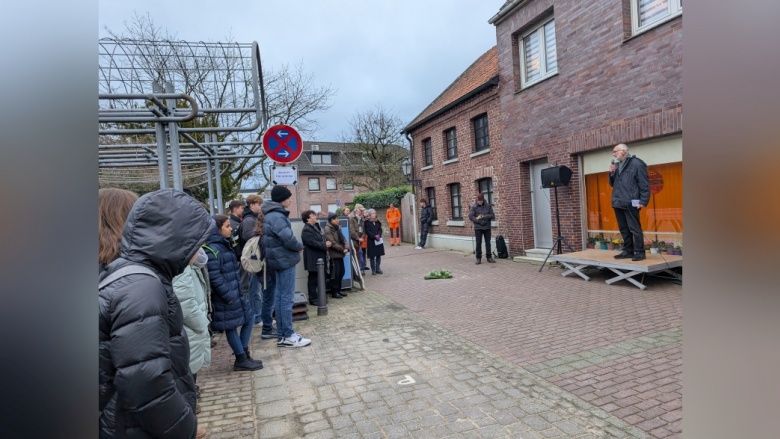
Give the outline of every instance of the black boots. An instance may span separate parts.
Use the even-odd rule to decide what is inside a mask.
[[[252,371],[262,369],[263,367],[262,361],[258,360],[254,360],[248,357],[248,351],[244,353],[236,355],[236,357],[233,369],[235,371]]]
[[[486,260],[487,260],[488,263],[494,263],[496,262],[492,257],[488,256]]]
[[[476,265],[480,265],[482,262],[481,263],[481,258],[477,258],[475,263]]]

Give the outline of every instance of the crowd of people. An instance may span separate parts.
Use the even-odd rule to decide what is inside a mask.
[[[253,358],[249,348],[254,327],[261,324],[261,339],[276,339],[278,347],[305,347],[312,341],[294,332],[292,317],[295,288],[295,268],[301,260],[308,275],[307,285],[310,305],[319,305],[318,259],[325,263],[327,293],[336,300],[348,295],[342,288],[346,259],[354,255],[363,275],[368,264],[372,274],[382,274],[381,259],[384,254],[384,227],[375,210],[356,204],[353,211],[345,207],[349,233],[342,232],[339,214],[327,213],[324,226],[319,225],[322,215],[309,210],[302,213],[303,228],[299,240],[293,232],[288,210],[292,194],[285,186],[273,186],[270,202],[257,195],[229,202],[225,214],[210,215],[208,207],[186,191],[163,189],[140,196],[127,190],[111,188],[99,190],[99,314],[100,424],[101,437],[144,437],[203,438],[207,432],[197,425],[199,391],[197,373],[211,363],[217,333],[222,333],[233,354],[233,371],[252,371],[264,368],[261,360]],[[265,251],[264,268],[260,273],[247,272],[241,264],[242,250],[253,237],[262,237]],[[387,216],[392,245],[400,245],[400,211],[391,204]]]

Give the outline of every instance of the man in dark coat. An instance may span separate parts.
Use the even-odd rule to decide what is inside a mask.
[[[609,184],[613,187],[612,204],[623,240],[622,252],[615,256],[616,259],[630,258],[634,261],[645,260],[644,239],[639,216],[639,211],[648,205],[650,198],[649,180],[647,170],[647,166],[641,159],[629,154],[627,144],[618,144],[613,149],[613,159],[609,169]]]
[[[420,240],[416,249],[424,249],[426,242],[429,228],[433,221],[434,215],[432,207],[428,206],[426,199],[420,199],[420,225],[421,229],[420,236]]]
[[[275,185],[270,193],[272,201],[263,203],[262,210],[264,217],[264,230],[266,254],[266,266],[275,271],[276,288],[275,293],[275,306],[278,338],[277,347],[301,347],[308,346],[312,341],[302,337],[294,332],[292,321],[292,311],[295,289],[295,267],[301,259],[300,254],[303,250],[303,244],[296,239],[292,231],[288,208],[292,202],[292,193],[285,187],[281,185]]]
[[[99,429],[101,438],[192,438],[196,436],[197,420],[195,416],[195,384],[189,368],[189,344],[183,325],[182,309],[172,287],[172,279],[183,272],[207,238],[213,223],[205,209],[193,198],[178,190],[163,189],[141,196],[131,210],[124,227],[119,258],[112,262],[101,275],[101,281],[124,267],[141,266],[151,270],[156,276],[145,274],[129,274],[114,281],[99,291]]]
[[[331,246],[331,242],[325,239],[323,232],[320,226],[315,212],[311,210],[306,210],[301,214],[301,218],[304,222],[304,226],[301,233],[301,239],[304,246],[303,257],[305,270],[308,272],[307,286],[310,305],[319,306],[318,293],[318,269],[317,260],[322,259],[323,263],[327,264],[327,249]]]
[[[239,226],[242,221],[245,208],[245,202],[241,200],[234,200],[229,203],[228,208],[230,223],[233,230],[230,240],[232,248],[238,252],[237,248],[239,237]],[[240,260],[240,253],[237,254]]]
[[[469,217],[473,224],[476,241],[476,265],[481,264],[482,252],[482,240],[484,237],[485,245],[485,249],[488,263],[495,263],[491,253],[491,222],[494,218],[494,213],[491,205],[485,202],[484,195],[480,193],[477,197],[474,205],[470,208]]]

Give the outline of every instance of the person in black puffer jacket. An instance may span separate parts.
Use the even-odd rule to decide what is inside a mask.
[[[214,215],[215,223],[204,247],[208,258],[207,266],[210,284],[212,289],[212,301],[213,313],[211,326],[214,331],[224,331],[228,343],[236,356],[234,367],[234,371],[262,369],[262,361],[252,359],[248,349],[254,320],[254,313],[247,294],[243,293],[240,288],[239,269],[239,263],[229,241],[232,232],[232,228],[228,217],[224,215]],[[240,337],[237,330],[241,326]]]
[[[182,273],[208,235],[213,223],[208,214],[197,201],[183,192],[171,189],[163,189],[143,195],[133,206],[123,229],[119,258],[110,263],[100,277],[101,281],[124,267],[141,266],[154,272],[156,278],[148,274],[129,274],[114,281],[99,291],[99,429],[101,438],[192,438],[196,437],[197,421],[195,414],[195,384],[189,368],[189,346],[183,323],[182,309],[172,287],[172,279]]]
[[[306,210],[301,215],[301,219],[305,222],[301,234],[301,240],[304,246],[303,256],[304,268],[308,273],[307,287],[310,305],[318,306],[319,302],[318,291],[318,271],[317,260],[321,258],[326,265],[328,263],[327,254],[327,250],[332,243],[324,238],[323,232],[317,220],[316,213],[311,210]]]

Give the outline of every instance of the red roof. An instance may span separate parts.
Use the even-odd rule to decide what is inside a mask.
[[[482,55],[471,65],[405,128],[406,131],[433,115],[447,106],[457,101],[473,91],[486,84],[498,75],[498,68],[497,47],[495,46]]]

